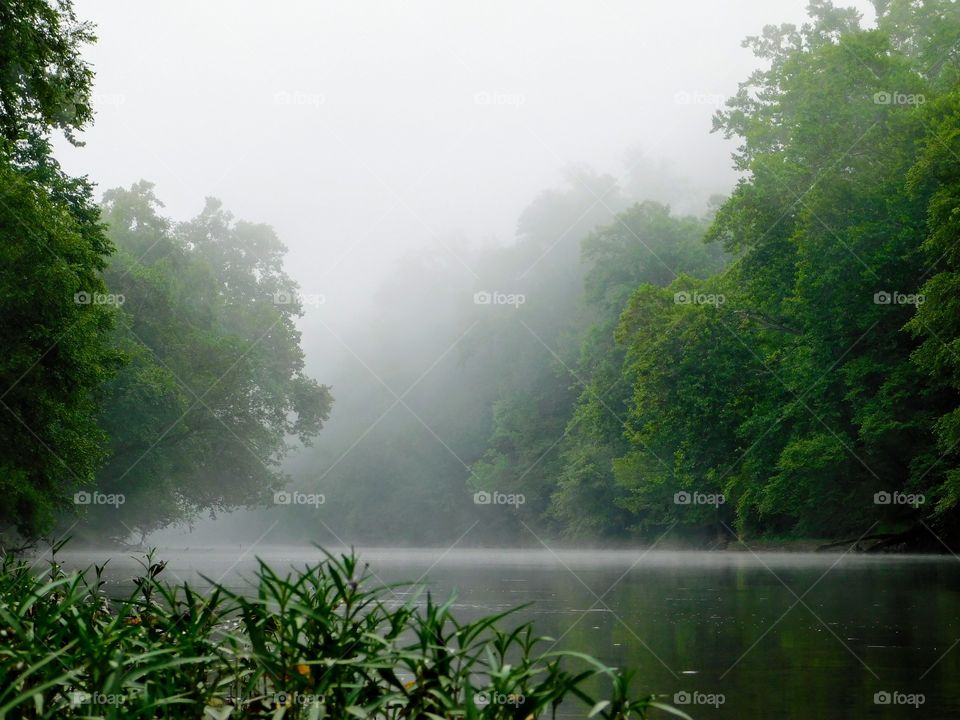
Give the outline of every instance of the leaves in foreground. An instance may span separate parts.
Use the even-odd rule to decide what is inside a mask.
[[[232,718],[440,718],[493,719],[554,717],[561,702],[588,717],[612,720],[645,717],[649,707],[668,709],[650,696],[630,699],[628,675],[580,653],[553,651],[549,639],[536,636],[531,625],[503,622],[510,612],[465,622],[452,615],[450,602],[439,604],[408,586],[373,584],[370,571],[352,555],[330,556],[299,571],[282,574],[261,561],[253,587],[240,594],[215,582],[202,594],[186,584],[168,584],[159,579],[166,565],[147,553],[132,593],[121,601],[110,600],[104,591],[103,566],[66,574],[54,559],[43,573],[8,555],[0,569],[0,718],[202,718],[213,720]],[[604,699],[593,696],[602,686],[608,688]]]

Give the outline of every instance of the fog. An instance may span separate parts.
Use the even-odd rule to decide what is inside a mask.
[[[272,225],[289,248],[288,269],[306,292],[325,294],[328,307],[308,310],[303,323],[310,372],[324,378],[341,360],[319,320],[341,329],[377,310],[373,293],[404,253],[420,247],[453,254],[461,244],[511,243],[520,213],[542,190],[559,185],[564,167],[579,162],[619,178],[638,177],[642,198],[667,200],[681,210],[700,209],[709,194],[729,192],[735,179],[729,156],[736,143],[710,133],[711,117],[758,63],[739,43],[768,24],[804,21],[805,0],[561,3],[340,3],[286,2],[268,12],[260,3],[232,2],[125,3],[100,0],[76,3],[78,16],[95,22],[99,39],[86,53],[96,72],[96,122],[83,136],[85,148],[63,147],[60,158],[70,172],[89,175],[103,190],[148,178],[173,218],[185,219],[199,212],[204,196],[217,196],[236,216]],[[854,4],[870,19],[873,6],[863,0]],[[664,176],[678,180],[662,188]]]
[[[402,437],[402,428],[419,427],[451,466],[423,461],[412,473],[450,475],[441,482],[459,486],[483,447],[458,444],[432,427],[472,413],[484,422],[479,433],[489,433],[489,408],[464,395],[450,413],[430,416],[431,394],[458,382],[497,384],[464,368],[462,350],[449,347],[470,325],[450,304],[451,292],[489,287],[491,276],[516,290],[558,255],[578,253],[581,239],[633,201],[667,202],[677,214],[702,214],[710,197],[728,195],[737,179],[730,157],[737,141],[711,131],[712,117],[759,62],[740,42],[766,25],[805,20],[803,0],[731,2],[475,3],[284,3],[280,13],[249,2],[77,3],[78,16],[94,21],[99,39],[87,54],[95,70],[95,124],[82,135],[85,147],[57,146],[66,171],[89,176],[102,190],[149,179],[169,218],[182,221],[198,213],[206,196],[215,196],[238,218],[272,225],[289,251],[284,265],[307,299],[299,322],[308,374],[333,387],[334,410],[314,449],[289,456],[285,466],[298,487],[312,486],[372,443],[395,442],[395,452],[417,455]],[[569,217],[524,265],[495,268],[478,254],[515,243],[523,211],[547,190],[581,191],[590,175],[598,179],[584,218]],[[391,401],[439,357],[445,358],[435,373],[453,375],[390,409]],[[222,516],[208,531],[215,540],[228,531],[249,540],[265,528],[242,511],[236,522]],[[337,534],[335,512],[309,534]],[[448,542],[460,525],[455,520],[436,542]],[[872,5],[859,2],[866,24],[872,19]],[[206,520],[194,518],[193,529],[203,538]],[[390,483],[367,470],[366,483]],[[339,529],[350,543],[356,526]],[[177,538],[183,526],[156,537]],[[435,262],[440,274],[422,269]]]

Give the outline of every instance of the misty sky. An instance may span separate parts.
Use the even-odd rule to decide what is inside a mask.
[[[639,148],[654,162],[669,161],[673,173],[687,177],[697,196],[727,191],[735,179],[728,159],[733,143],[709,133],[712,113],[756,64],[740,41],[766,24],[804,20],[805,0],[688,0],[684,2],[291,2],[265,3],[169,0],[163,3],[78,0],[77,14],[98,24],[99,43],[87,52],[97,71],[95,126],[85,134],[86,148],[58,150],[68,173],[88,174],[103,189],[144,179],[153,180],[170,216],[182,220],[201,210],[204,195],[217,195],[238,217],[272,224],[290,249],[288,268],[306,293],[324,293],[328,305],[307,309],[305,343],[312,372],[325,370],[313,349],[325,345],[310,314],[320,312],[333,327],[344,327],[369,310],[371,292],[396,256],[409,248],[511,240],[518,213],[543,189],[559,184],[564,166],[579,161],[618,176],[626,175],[628,149]],[[854,3],[872,19],[867,0]]]

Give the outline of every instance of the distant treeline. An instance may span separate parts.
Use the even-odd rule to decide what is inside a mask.
[[[704,217],[677,217],[664,205],[644,201],[630,206],[612,179],[574,170],[566,190],[545,193],[520,220],[516,245],[471,256],[414,259],[383,292],[382,320],[364,331],[378,333],[382,377],[397,378],[399,393],[444,352],[452,355],[417,382],[416,389],[371,432],[369,428],[392,398],[358,416],[316,466],[300,468],[305,481],[319,476],[340,521],[368,537],[454,538],[475,519],[497,517],[499,537],[536,531],[582,538],[655,538],[666,531],[711,544],[742,536],[855,538],[913,531],[912,544],[940,548],[939,540],[953,536],[959,495],[960,378],[960,4],[895,1],[878,4],[878,27],[862,30],[856,12],[813,1],[808,25],[771,27],[746,42],[765,63],[715,117],[715,131],[741,139],[734,160],[744,179]],[[472,492],[494,493],[478,499],[503,508],[473,506]],[[430,319],[411,330],[409,316]],[[364,368],[357,376],[377,385]]]

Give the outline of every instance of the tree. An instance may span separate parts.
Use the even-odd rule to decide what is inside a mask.
[[[118,358],[106,343],[112,315],[110,306],[98,302],[107,292],[98,273],[104,259],[89,240],[89,229],[79,224],[64,205],[56,202],[21,173],[0,162],[0,312],[4,318],[0,331],[4,351],[0,365],[0,426],[4,440],[0,449],[0,479],[3,501],[0,505],[0,521],[29,539],[51,528],[57,513],[71,509],[74,492],[89,484],[103,456],[104,435],[95,424],[98,390],[116,366]]]
[[[930,105],[925,117],[929,131],[921,154],[909,177],[915,192],[930,198],[927,215],[927,235],[924,243],[929,277],[921,290],[924,301],[907,324],[907,329],[922,341],[913,356],[921,370],[928,374],[944,399],[934,425],[937,441],[937,451],[924,465],[924,474],[929,476],[935,497],[937,513],[941,521],[960,504],[960,242],[960,163],[957,159],[960,148],[960,84],[953,92]]]
[[[80,55],[82,46],[96,41],[91,24],[78,21],[69,1],[50,2],[46,0],[3,0],[0,4],[0,135],[11,145],[21,141],[43,142],[52,129],[62,130],[71,142],[77,143],[75,133],[94,118],[90,98],[94,72]]]
[[[100,275],[111,250],[86,180],[65,176],[50,153],[50,134],[57,129],[76,145],[76,135],[92,117],[89,99],[93,73],[80,54],[83,45],[94,39],[89,26],[76,20],[69,2],[50,3],[39,0],[0,1],[0,241],[0,307],[4,353],[0,366],[0,431],[4,440],[0,452],[0,481],[3,491],[0,507],[0,534],[12,530],[29,540],[51,528],[57,514],[73,509],[73,492],[90,484],[103,455],[104,435],[94,424],[100,387],[116,368],[118,357],[108,342],[113,307],[103,302],[107,292]]]
[[[522,292],[525,302],[513,310],[482,306],[475,308],[475,315],[480,321],[474,345],[483,345],[497,371],[497,396],[490,408],[491,429],[486,451],[473,465],[469,482],[474,489],[524,494],[526,502],[518,511],[526,520],[553,523],[557,519],[550,513],[551,499],[565,462],[561,455],[562,443],[580,387],[575,367],[580,335],[590,322],[579,303],[585,268],[580,260],[580,241],[599,225],[607,225],[626,203],[614,179],[579,166],[569,169],[565,188],[543,192],[524,212],[519,220],[517,244],[486,256],[479,273],[490,286]]]
[[[630,451],[627,424],[636,377],[627,361],[627,342],[618,343],[614,337],[630,299],[639,286],[667,287],[680,272],[708,276],[724,266],[724,253],[715,245],[706,245],[703,240],[707,224],[705,219],[672,215],[668,206],[643,201],[620,213],[614,221],[594,231],[582,243],[583,260],[587,268],[583,297],[594,323],[583,333],[577,373],[582,382],[576,408],[568,420],[565,440],[562,446],[563,463],[551,510],[564,522],[567,533],[585,535],[598,534],[623,535],[632,522],[625,510],[625,489],[614,480],[614,461]]]
[[[770,60],[770,69],[756,72],[717,117],[716,127],[743,140],[735,159],[747,175],[718,213],[709,237],[739,256],[727,273],[734,315],[755,325],[746,336],[732,323],[730,341],[751,348],[750,363],[767,373],[766,387],[755,399],[745,395],[738,401],[746,410],[738,430],[746,451],[738,470],[731,474],[726,489],[736,499],[740,530],[824,534],[862,529],[872,517],[895,525],[918,517],[917,507],[877,507],[872,496],[878,492],[933,489],[928,473],[935,441],[931,425],[944,396],[925,382],[910,358],[917,344],[900,329],[918,307],[895,299],[915,297],[924,272],[923,225],[929,194],[908,191],[903,179],[915,162],[925,131],[918,99],[935,95],[923,65],[932,36],[940,44],[953,3],[928,3],[923,13],[908,12],[905,3],[895,3],[891,14],[881,15],[878,30],[860,31],[855,14],[820,1],[811,4],[812,22],[801,27],[765,28],[763,36],[749,40],[757,55]],[[931,33],[930,17],[936,4],[938,32]]]
[[[140,182],[128,190],[118,189],[105,193],[103,213],[118,251],[105,276],[112,291],[123,298],[115,341],[128,363],[108,385],[101,423],[111,438],[111,457],[98,475],[98,488],[105,493],[125,495],[121,513],[105,506],[96,513],[95,521],[120,538],[135,529],[142,533],[206,512],[260,503],[285,482],[280,466],[293,440],[308,444],[328,417],[332,400],[329,389],[306,376],[295,320],[303,311],[296,286],[282,270],[284,247],[269,226],[234,221],[217,200],[209,199],[201,215],[177,226],[161,216],[150,183]]]

